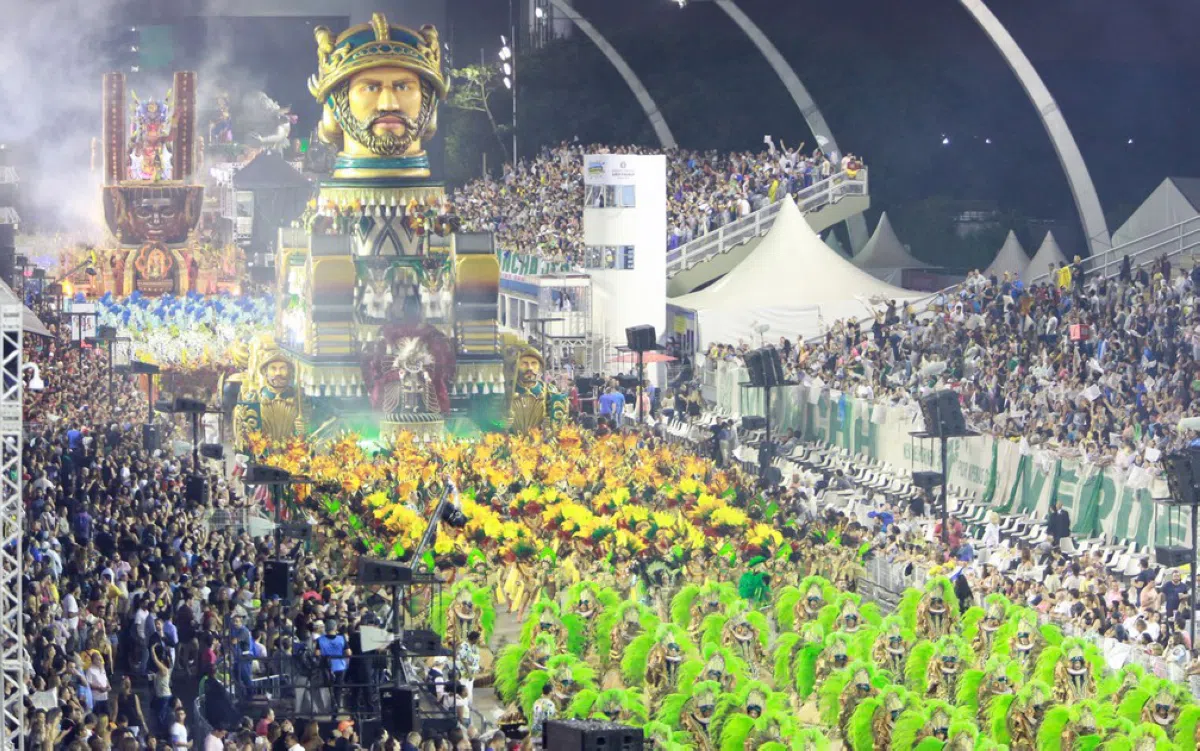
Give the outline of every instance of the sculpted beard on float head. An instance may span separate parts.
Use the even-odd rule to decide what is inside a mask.
[[[380,67],[357,73],[330,94],[336,119],[345,134],[344,153],[356,153],[356,143],[372,155],[395,157],[419,153],[433,114],[434,95],[431,87],[412,71],[397,67]]]

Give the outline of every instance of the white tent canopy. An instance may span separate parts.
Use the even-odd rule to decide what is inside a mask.
[[[1120,254],[1108,259],[1114,262],[1126,254],[1150,248],[1155,248],[1175,237],[1169,233],[1148,237],[1200,215],[1200,179],[1169,177],[1160,184],[1131,215],[1122,226],[1112,233],[1113,248],[1122,247]],[[1135,242],[1144,238],[1148,238],[1142,242]]]
[[[929,268],[929,265],[912,256],[898,238],[886,213],[883,211],[872,235],[862,249],[852,260],[855,266],[888,283],[898,284],[904,269]]]
[[[1020,277],[1026,270],[1029,264],[1029,258],[1013,231],[1010,230],[1003,245],[992,262],[985,271],[985,276],[1002,278],[1006,272],[1016,277]]]
[[[855,266],[826,245],[808,224],[792,199],[787,196],[773,226],[748,257],[726,275],[705,289],[670,299],[668,304],[695,312],[699,339],[702,346],[716,342],[735,342],[739,339],[752,340],[755,325],[768,324],[768,337],[809,338],[820,335],[822,325],[828,326],[838,319],[868,317],[887,300],[910,300],[928,296],[887,284]]]
[[[1068,263],[1068,259],[1059,247],[1051,232],[1047,232],[1042,244],[1031,260],[1021,278],[1027,285],[1040,277],[1048,277],[1041,282],[1049,281],[1054,282],[1049,277],[1051,263],[1056,270],[1060,263]]]

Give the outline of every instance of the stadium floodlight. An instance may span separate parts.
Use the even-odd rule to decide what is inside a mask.
[[[535,17],[538,19],[542,19],[545,14],[544,9],[539,6],[535,8]]]
[[[500,38],[503,46],[507,47],[508,43],[507,39],[505,35],[500,35]]]
[[[506,89],[512,89],[512,82],[510,77],[505,76],[503,80]]]
[[[512,50],[507,46],[505,46],[500,49],[499,56],[502,61],[508,61],[512,56]]]
[[[505,76],[511,76],[512,69],[509,63],[506,62],[502,64],[502,69]]]

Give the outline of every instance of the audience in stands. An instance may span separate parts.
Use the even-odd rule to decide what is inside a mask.
[[[552,262],[583,264],[582,211],[584,200],[584,154],[639,154],[662,153],[659,149],[563,143],[556,147],[543,149],[535,158],[507,165],[498,180],[489,177],[470,183],[452,195],[453,204],[467,231],[496,231],[498,248],[540,256]],[[819,148],[803,154],[804,143],[790,150],[782,143],[765,151],[726,154],[679,149],[667,151],[668,248],[677,247],[761,208],[789,193],[795,193],[837,173],[856,178],[863,165],[855,155],[824,154]]]

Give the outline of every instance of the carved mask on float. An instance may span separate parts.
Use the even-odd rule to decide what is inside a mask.
[[[200,218],[203,199],[203,187],[183,185],[116,185],[103,187],[106,224],[123,245],[133,245],[149,242],[159,242],[170,245],[184,243]]]

